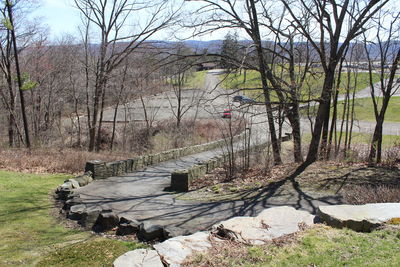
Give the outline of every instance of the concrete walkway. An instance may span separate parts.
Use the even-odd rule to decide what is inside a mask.
[[[112,209],[117,215],[141,221],[149,221],[153,224],[158,224],[164,226],[171,226],[181,228],[184,232],[189,233],[207,229],[215,223],[232,217],[245,215],[254,216],[267,207],[287,205],[315,213],[317,207],[321,204],[335,204],[340,203],[335,196],[321,195],[315,192],[305,192],[298,188],[290,180],[279,183],[264,189],[255,189],[244,192],[240,195],[240,200],[210,202],[202,201],[188,201],[177,199],[177,195],[165,190],[170,184],[170,172],[176,169],[189,167],[197,162],[211,157],[219,152],[215,150],[185,157],[146,168],[142,171],[130,173],[120,177],[113,177],[103,180],[97,180],[90,184],[77,190],[86,206],[99,207],[103,209]]]

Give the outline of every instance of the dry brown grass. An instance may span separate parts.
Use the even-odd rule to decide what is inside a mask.
[[[166,122],[157,129],[160,135],[150,136],[157,144],[153,147],[146,150],[142,143],[137,145],[132,153],[126,152],[116,152],[102,151],[101,153],[87,152],[83,148],[79,149],[65,148],[35,148],[30,151],[26,149],[0,149],[0,169],[30,173],[63,173],[76,174],[83,173],[86,161],[93,160],[114,161],[133,157],[143,153],[146,154],[158,152],[188,145],[193,145],[208,142],[222,138],[218,126],[218,122],[214,120],[199,120],[194,127],[189,125],[187,121],[184,121],[181,129],[177,130],[175,124],[169,121]],[[164,138],[158,138],[164,133]],[[105,147],[109,148],[107,143]],[[136,138],[137,141],[141,138]]]
[[[30,151],[26,149],[8,149],[0,151],[0,168],[6,170],[23,172],[28,173],[61,173],[78,174],[83,172],[85,164],[87,161],[96,159],[106,161],[111,161],[123,159],[134,156],[132,154],[98,153],[68,149],[35,149]]]
[[[358,205],[370,203],[383,203],[400,202],[400,186],[393,186],[383,185],[377,186],[361,185],[357,185],[345,189],[343,193],[344,202],[349,204]]]
[[[211,238],[212,248],[207,253],[197,254],[188,259],[183,265],[186,267],[211,267],[209,266],[217,267],[224,266],[228,267],[232,266],[232,261],[226,259],[236,259],[235,264],[241,265],[260,264],[258,256],[254,253],[252,253],[252,248],[262,249],[266,249],[270,246],[281,248],[287,246],[293,246],[298,243],[299,236],[303,233],[299,232],[287,235],[273,239],[265,245],[254,247],[250,245],[229,240],[224,240],[224,242],[218,241]]]

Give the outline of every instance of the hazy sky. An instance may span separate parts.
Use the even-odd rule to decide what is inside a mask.
[[[47,25],[50,29],[52,37],[60,36],[64,33],[69,33],[73,34],[76,30],[80,22],[80,19],[78,10],[72,6],[72,0],[43,0],[41,5],[38,9],[33,12],[32,16],[39,16],[43,18],[42,22]]]
[[[38,8],[33,12],[32,16],[37,17],[43,18],[42,22],[48,26],[50,30],[50,39],[54,40],[59,37],[64,33],[68,33],[73,35],[77,35],[77,28],[80,23],[80,15],[78,10],[73,5],[73,0],[42,0],[40,8]],[[204,40],[223,39],[227,31],[222,31],[220,32],[214,33],[211,35],[195,38],[197,40]],[[168,33],[156,34],[152,39],[164,39],[171,34]]]

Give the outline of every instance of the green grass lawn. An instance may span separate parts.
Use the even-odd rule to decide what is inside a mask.
[[[56,219],[50,215],[53,210],[53,205],[51,192],[66,179],[68,175],[47,175],[25,174],[0,170],[0,266],[33,266],[41,261],[37,266],[100,266],[104,264],[109,266],[115,258],[137,246],[137,244],[105,239],[79,230],[68,229],[58,223]],[[85,247],[97,247],[90,254]],[[60,250],[66,252],[61,254]]]
[[[220,76],[223,81],[222,86],[226,89],[237,89],[241,88],[244,89],[244,94],[257,100],[262,102],[263,98],[262,91],[260,90],[246,90],[246,88],[259,88],[262,86],[259,72],[252,70],[248,70],[246,73],[246,79],[244,82],[244,70],[240,73],[231,73],[226,76],[225,74]],[[303,90],[301,94],[303,99],[308,99],[308,92],[311,91],[312,97],[318,97],[321,91],[323,84],[323,74],[319,74],[314,76],[308,75],[306,81],[303,86]],[[356,93],[357,92],[369,86],[369,73],[357,73],[357,83],[355,86]],[[339,89],[344,94],[348,78],[348,73],[342,73],[341,79],[341,83]],[[374,83],[379,81],[379,74],[373,72],[373,81]],[[354,72],[350,76],[350,82],[351,86],[354,86],[355,76]],[[288,80],[287,74],[283,79]],[[273,92],[272,96],[274,99],[275,95]]]
[[[375,122],[375,118],[372,99],[370,98],[359,98],[355,100],[354,105],[355,119],[361,121],[368,121]],[[400,122],[400,97],[391,97],[388,107],[385,114],[385,122]],[[343,101],[338,101],[338,111],[337,118],[341,120],[343,113]],[[378,98],[378,105],[379,109],[382,102],[382,98]],[[299,112],[305,116],[307,111],[303,109]],[[317,109],[316,105],[314,111],[316,113]],[[350,101],[350,105],[352,105],[353,101]],[[333,109],[331,109],[331,117],[332,115]]]
[[[352,143],[355,144],[370,144],[372,140],[372,134],[364,133],[359,133],[353,132],[352,135]],[[383,137],[382,144],[383,148],[387,148],[392,147],[394,143],[400,144],[400,136],[394,135],[383,135]],[[306,133],[302,135],[302,141],[307,144],[310,143],[312,137],[311,133]],[[342,144],[343,144],[345,136],[343,132],[342,139]],[[339,137],[339,132],[337,134]]]
[[[346,229],[336,229],[324,226],[318,226],[300,234],[300,237],[295,241],[279,246],[272,244],[261,246],[247,246],[227,247],[212,254],[200,255],[194,258],[189,266],[208,266],[206,262],[213,263],[213,266],[283,266],[383,266],[400,266],[400,233],[398,228],[374,231],[370,233],[360,233]]]
[[[205,84],[205,78],[207,71],[199,71],[195,72],[192,72],[190,76],[188,78],[184,85],[185,88],[204,88]]]
[[[362,121],[375,121],[372,99],[370,98],[360,98],[355,100],[354,104],[355,112],[356,119]],[[400,97],[392,97],[389,103],[388,108],[385,115],[385,121],[390,122],[400,122]],[[338,118],[341,118],[343,113],[343,101],[340,101],[338,107]],[[378,103],[382,103],[382,98],[378,98]],[[350,105],[352,105],[352,101],[350,101]]]

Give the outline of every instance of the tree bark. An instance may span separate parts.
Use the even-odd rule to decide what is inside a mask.
[[[14,55],[16,68],[17,76],[17,81],[19,89],[20,101],[21,106],[21,110],[23,121],[25,136],[25,144],[28,149],[32,148],[31,147],[30,139],[29,134],[29,130],[26,113],[25,105],[24,92],[22,89],[22,78],[21,76],[19,63],[18,56],[18,52],[16,40],[15,31],[13,20],[12,7],[10,1],[6,1],[11,28],[10,30],[14,51]]]

